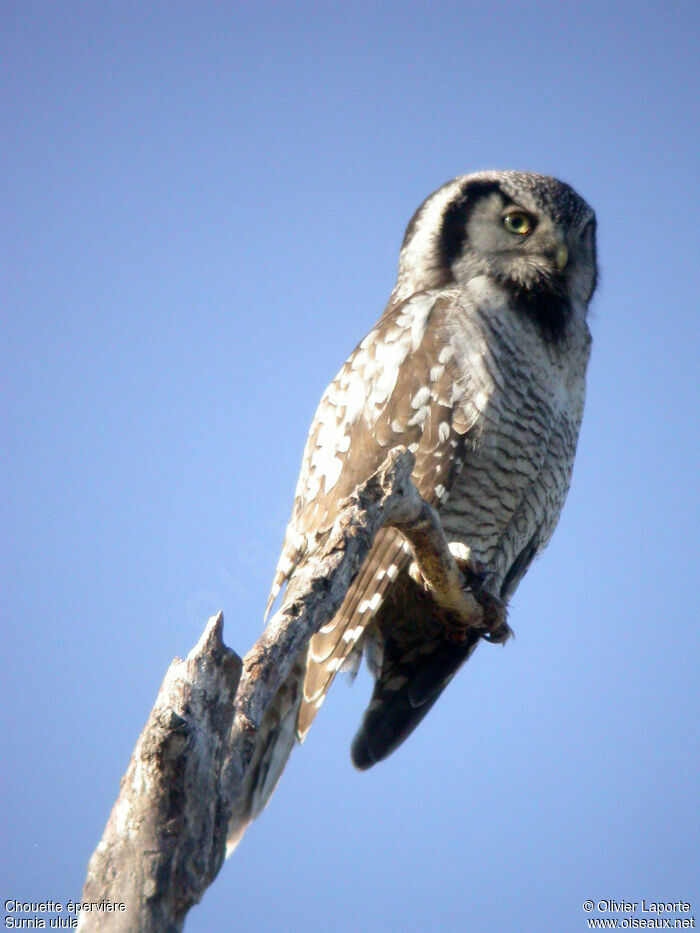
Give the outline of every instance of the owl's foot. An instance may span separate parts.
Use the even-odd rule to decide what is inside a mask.
[[[444,639],[457,645],[463,645],[469,640],[473,640],[475,633],[491,642],[503,643],[512,635],[512,631],[506,622],[506,608],[504,603],[489,592],[485,585],[491,574],[484,565],[472,557],[460,556],[451,545],[452,555],[462,576],[462,580],[459,586],[464,594],[468,593],[470,598],[457,608],[454,600],[451,606],[447,606],[434,599],[431,614],[441,628]],[[430,592],[430,587],[426,582],[416,561],[412,561],[409,566],[408,573],[412,580],[425,592]]]
[[[514,633],[512,629],[505,620],[495,628],[482,634],[482,638],[490,643],[500,644],[504,644],[509,638],[514,637]]]
[[[478,631],[481,637],[491,643],[503,644],[513,635],[513,631],[505,620],[505,608],[501,602],[488,594],[483,593],[476,597],[483,611],[482,622],[478,624],[468,624],[454,614],[438,609],[437,613],[443,622],[443,635],[446,640],[458,644],[466,642],[470,634]]]
[[[485,565],[473,558],[455,557],[456,562],[465,579],[465,584],[478,603],[482,611],[482,623],[480,627],[484,629],[482,637],[489,642],[502,644],[514,634],[506,621],[506,606],[501,600],[494,596],[485,588],[485,584],[490,574]],[[463,634],[460,640],[464,640],[469,629],[463,625]],[[452,640],[451,636],[446,633],[447,639]]]

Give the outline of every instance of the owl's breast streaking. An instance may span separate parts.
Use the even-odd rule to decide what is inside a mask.
[[[448,537],[464,544],[463,556],[474,558],[489,570],[488,588],[495,594],[507,598],[517,581],[510,572],[520,555],[528,554],[528,561],[546,545],[556,524],[568,488],[583,407],[585,370],[590,350],[590,335],[584,321],[572,328],[566,348],[544,344],[534,323],[514,312],[506,291],[482,279],[472,282],[449,316],[447,343],[464,375],[461,395],[453,401],[461,408],[463,421],[468,426],[462,466],[439,512]]]

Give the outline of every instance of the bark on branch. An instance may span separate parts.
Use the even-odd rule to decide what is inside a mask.
[[[332,531],[323,548],[304,563],[285,594],[284,603],[243,661],[222,643],[223,614],[211,617],[200,640],[184,661],[175,659],[168,669],[150,715],[139,738],[101,840],[89,863],[81,901],[125,904],[125,910],[82,912],[79,929],[86,931],[128,931],[132,933],[172,933],[182,930],[187,910],[202,897],[223,864],[228,823],[242,813],[244,776],[253,756],[256,734],[267,708],[313,634],[333,618],[367,556],[378,531],[385,525],[395,526],[410,541],[422,579],[437,602],[457,620],[457,626],[482,628],[489,624],[481,601],[470,591],[448,545],[436,512],[421,499],[410,478],[414,456],[403,448],[395,448],[379,470],[343,502]]]

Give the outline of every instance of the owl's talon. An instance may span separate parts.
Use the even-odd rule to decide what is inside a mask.
[[[455,557],[456,562],[465,579],[465,584],[481,607],[482,613],[482,623],[480,627],[485,630],[482,636],[487,641],[497,643],[503,643],[512,635],[512,631],[506,622],[506,608],[502,601],[490,593],[485,586],[486,581],[492,574],[484,564],[472,557],[468,558]]]
[[[504,644],[510,638],[515,636],[512,629],[504,620],[499,626],[483,634],[482,638],[490,643],[499,644]]]

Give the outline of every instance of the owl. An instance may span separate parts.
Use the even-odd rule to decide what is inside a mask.
[[[570,186],[551,177],[520,171],[491,171],[460,176],[440,187],[418,207],[407,227],[400,251],[397,280],[382,316],[349,357],[323,394],[308,434],[290,518],[267,606],[328,537],[340,501],[379,468],[391,449],[401,444],[415,453],[413,479],[422,497],[437,510],[453,555],[494,603],[505,607],[532,562],[550,540],[568,490],[584,403],[586,369],[592,341],[585,317],[596,285],[595,213]],[[364,770],[392,753],[420,722],[482,638],[484,631],[469,631],[461,641],[448,636],[445,616],[422,585],[408,544],[397,530],[385,527],[376,537],[371,551],[335,617],[314,636],[266,716],[249,773],[245,819],[232,829],[233,840],[267,802],[295,741],[302,741],[337,671],[356,665],[363,655],[375,679],[373,693],[350,751],[355,766]]]

